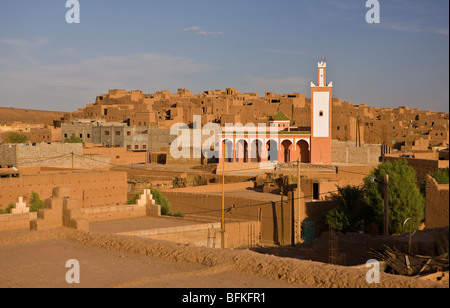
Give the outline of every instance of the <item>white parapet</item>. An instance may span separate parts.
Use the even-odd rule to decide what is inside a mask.
[[[15,204],[15,208],[11,210],[11,213],[14,214],[24,214],[29,213],[29,209],[26,205],[26,202],[23,201],[23,197],[19,197],[18,203]]]
[[[145,189],[142,194],[141,194],[139,199],[138,199],[136,204],[139,206],[155,205],[156,204],[150,189]]]

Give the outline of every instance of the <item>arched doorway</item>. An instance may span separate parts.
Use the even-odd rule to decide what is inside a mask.
[[[236,142],[236,161],[239,162],[244,162],[244,163],[248,162],[248,142],[242,139]]]
[[[278,161],[278,145],[277,141],[273,140],[269,140],[266,145],[266,148],[268,152],[268,161]]]
[[[229,140],[224,140],[222,144],[222,145],[224,148],[225,149],[223,153],[225,154],[225,157],[222,159],[225,159],[225,162],[229,162],[229,163],[233,162],[233,142]]]
[[[251,157],[251,162],[262,162],[261,153],[263,145],[261,141],[259,140],[253,140],[251,144],[251,153],[250,151]]]
[[[291,153],[293,144],[292,143],[290,140],[286,140],[282,142],[282,148],[281,146],[283,153],[282,151],[283,157],[283,162],[290,162],[291,160]]]
[[[297,147],[299,152],[299,156],[301,163],[310,163],[310,155],[309,146],[308,142],[304,140],[301,140],[297,142]]]

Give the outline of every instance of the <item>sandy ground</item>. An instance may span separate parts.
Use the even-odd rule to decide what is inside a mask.
[[[201,288],[304,288],[355,287],[412,288],[449,287],[444,284],[384,274],[381,275],[381,283],[369,285],[365,278],[367,270],[355,268],[347,268],[307,261],[261,254],[247,250],[222,250],[187,246],[161,241],[93,232],[88,233],[61,229],[56,230],[35,232],[24,231],[6,232],[0,233],[0,287],[51,287],[64,288],[83,287],[92,288],[96,287]],[[68,269],[64,267],[68,259],[77,259],[80,264],[81,285],[70,285],[66,283],[65,276]]]

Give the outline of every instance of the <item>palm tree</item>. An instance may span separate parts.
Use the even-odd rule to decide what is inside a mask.
[[[365,203],[365,198],[366,192],[364,187],[358,186],[347,185],[342,187],[338,187],[337,193],[332,193],[331,200],[338,206],[327,214],[327,223],[345,226],[343,231],[354,231],[357,227],[357,226],[361,221],[366,219],[364,211]],[[342,222],[332,221],[336,219],[343,220]]]

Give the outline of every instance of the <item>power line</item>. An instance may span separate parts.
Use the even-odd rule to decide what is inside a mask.
[[[281,203],[281,201],[267,201],[267,202],[249,205],[244,206],[240,207],[231,207],[224,209],[227,210],[236,210],[255,207],[261,206],[265,206],[274,204]],[[314,195],[310,195],[301,197],[297,197],[289,199],[285,202],[293,201],[301,199],[305,199],[312,198],[316,196],[316,194],[312,194]],[[200,212],[185,213],[184,215],[191,215],[207,213],[220,211],[222,210],[209,210]],[[330,191],[317,194],[318,196],[331,194],[340,192],[338,191],[340,190],[336,190],[334,191]],[[361,184],[354,187],[364,187],[365,185],[366,184]],[[192,206],[185,203],[179,202],[181,204],[187,206]]]

